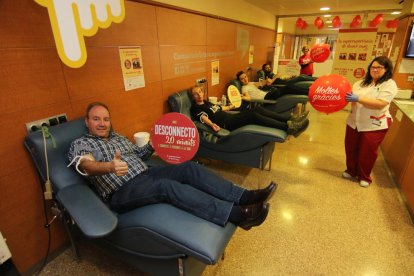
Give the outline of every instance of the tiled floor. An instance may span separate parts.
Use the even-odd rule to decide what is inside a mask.
[[[414,275],[414,226],[394,184],[389,175],[382,155],[378,158],[373,174],[374,183],[368,188],[361,188],[357,183],[340,178],[345,166],[343,141],[347,111],[341,111],[327,115],[311,109],[309,129],[300,136],[277,145],[273,158],[273,164],[270,172],[217,162],[213,162],[210,168],[229,179],[247,188],[263,187],[273,180],[279,183],[279,188],[270,202],[271,208],[268,218],[263,225],[246,232],[239,228],[227,247],[224,261],[220,261],[217,265],[208,267],[203,274],[204,276],[217,275],[392,275]],[[140,273],[116,262],[108,262],[109,256],[97,256],[95,251],[86,247],[82,264],[74,262],[70,253],[64,252],[47,266],[41,275],[85,275],[91,273],[95,275],[136,275]]]

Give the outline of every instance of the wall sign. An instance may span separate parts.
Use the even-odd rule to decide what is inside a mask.
[[[120,47],[119,50],[120,59],[123,77],[124,83],[125,91],[127,91],[139,88],[145,87],[144,71],[143,67],[141,47]]]
[[[38,4],[48,9],[49,16],[56,45],[59,56],[63,63],[70,67],[78,68],[84,65],[87,58],[87,54],[85,45],[84,36],[94,36],[99,28],[108,28],[112,22],[118,23],[122,22],[125,16],[124,0],[33,0]]]
[[[172,112],[164,115],[156,122],[152,131],[151,138],[152,144],[157,154],[165,161],[169,163],[176,164],[191,160],[197,152],[199,145],[199,136],[197,128],[191,120],[183,114]]]

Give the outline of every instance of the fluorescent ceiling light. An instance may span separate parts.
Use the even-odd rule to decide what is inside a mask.
[[[319,9],[322,11],[326,11],[331,9],[328,7],[323,7]]]
[[[394,15],[401,14],[401,11],[395,11],[390,14]]]
[[[322,16],[324,17],[331,17],[331,15],[329,14],[325,15]]]

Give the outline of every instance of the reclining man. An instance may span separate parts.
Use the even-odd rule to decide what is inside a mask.
[[[204,92],[202,88],[198,86],[194,86],[191,91],[194,102],[191,107],[191,113],[192,117],[207,125],[217,132],[222,128],[224,128],[231,131],[246,125],[253,124],[276,128],[286,131],[289,135],[293,135],[295,137],[299,136],[309,125],[309,121],[306,117],[307,113],[302,116],[286,118],[282,115],[265,109],[249,110],[236,113],[232,113],[224,112],[234,109],[234,105],[226,106],[222,106],[204,101]]]
[[[87,108],[85,122],[89,132],[72,142],[68,155],[71,164],[75,164],[79,173],[88,177],[104,201],[108,202],[111,208],[117,212],[124,212],[141,206],[163,202],[168,203],[214,223],[223,226],[229,221],[246,230],[264,223],[269,211],[269,203],[266,203],[276,191],[277,184],[271,182],[269,186],[263,189],[255,190],[246,190],[215,174],[195,162],[187,162],[177,165],[147,167],[143,160],[148,159],[154,151],[150,143],[140,147],[132,143],[125,137],[118,134],[112,130],[110,114],[109,110],[105,104],[97,102],[90,104]]]
[[[315,77],[304,75],[283,77],[278,75],[274,74],[270,65],[267,63],[262,65],[262,69],[257,72],[256,76],[256,80],[260,83],[260,79],[264,80],[260,85],[262,90],[267,91],[273,89],[273,87],[277,88],[281,90],[283,94],[308,95],[308,91],[309,87],[305,85],[300,87],[295,86],[294,84],[300,82],[314,82],[317,78]]]
[[[257,79],[261,86],[261,89],[265,91],[268,91],[272,89],[272,85],[278,77],[273,73],[270,64],[267,63],[262,65],[262,69],[258,71],[256,75]],[[261,79],[263,82],[262,84],[260,81]]]

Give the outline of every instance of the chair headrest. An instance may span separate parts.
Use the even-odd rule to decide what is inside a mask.
[[[54,189],[60,190],[69,185],[85,182],[83,178],[71,168],[67,168],[68,163],[67,153],[72,142],[86,133],[86,128],[84,118],[81,118],[54,126],[48,128],[55,142],[56,146],[55,148],[51,138],[46,139],[47,154],[50,179]],[[43,182],[47,180],[46,165],[46,161],[44,153],[44,146],[43,135],[41,131],[28,133],[24,141],[24,145],[30,154]]]
[[[229,85],[233,85],[236,86],[240,93],[242,90],[242,84],[239,80],[235,79],[234,79],[232,80],[231,80]]]
[[[192,103],[188,90],[184,90],[173,94],[168,97],[168,103],[172,112],[177,112],[183,114],[189,118],[191,118],[191,114],[190,110]]]

